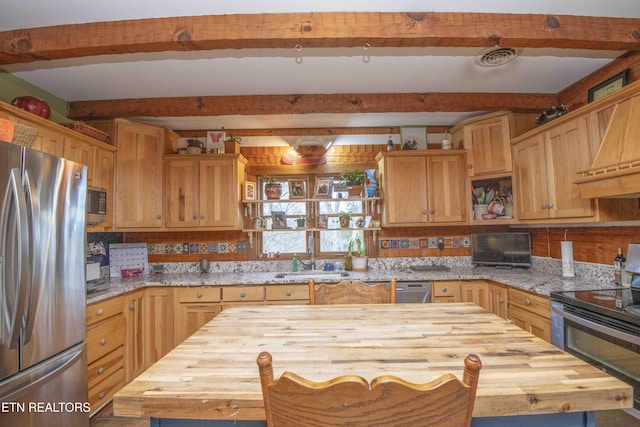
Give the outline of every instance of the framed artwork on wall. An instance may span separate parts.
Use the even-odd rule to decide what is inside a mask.
[[[622,72],[589,89],[588,92],[588,101],[589,103],[599,99],[609,94],[614,92],[627,84],[629,80],[629,69],[627,69]]]
[[[332,178],[318,178],[316,182],[314,194],[317,197],[329,197],[331,194],[331,190]]]
[[[426,126],[407,126],[400,128],[401,140],[401,150],[423,150],[427,149],[427,133]]]

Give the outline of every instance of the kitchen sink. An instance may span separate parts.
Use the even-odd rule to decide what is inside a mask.
[[[410,269],[414,271],[446,271],[450,270],[450,267],[443,265],[432,264],[430,265],[414,265],[410,266]]]
[[[275,278],[300,278],[304,280],[315,279],[343,279],[349,276],[349,272],[339,271],[310,270],[302,270],[304,271],[292,272],[281,272],[276,274]]]

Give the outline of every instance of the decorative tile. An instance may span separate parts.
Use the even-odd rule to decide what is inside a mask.
[[[246,241],[237,241],[236,244],[237,252],[240,253],[246,253],[248,250],[248,242]]]
[[[218,243],[218,252],[221,253],[227,253],[228,251],[228,244],[223,242],[222,243]]]
[[[147,247],[148,254],[155,254],[156,252],[156,245],[154,244],[148,244]]]
[[[419,247],[422,248],[428,248],[428,239],[426,238],[420,238],[419,241]]]
[[[409,248],[409,239],[405,238],[401,239],[400,240],[400,248],[404,249]]]
[[[208,243],[200,243],[199,246],[199,252],[202,253],[208,253],[209,251],[209,247]]]
[[[199,249],[200,247],[198,243],[190,243],[189,246],[189,253],[199,253]]]
[[[390,239],[391,247],[391,248],[395,248],[393,249],[399,248],[400,244],[399,240],[395,239],[391,240]]]
[[[428,248],[437,248],[437,237],[431,237],[429,238],[428,239]]]
[[[414,238],[410,238],[412,239],[409,239],[409,244],[410,248],[418,248],[419,246],[419,239]]]
[[[218,243],[216,242],[210,242],[209,245],[209,253],[217,253],[218,251]]]
[[[170,244],[163,244],[163,253],[168,254],[169,254],[173,253],[172,249],[172,245]]]
[[[383,249],[388,249],[390,247],[390,243],[389,240],[380,240],[380,248]]]
[[[458,248],[462,246],[462,239],[459,237],[454,237],[450,240],[452,240],[452,247],[454,248]]]
[[[463,237],[462,240],[462,247],[469,248],[471,247],[471,238],[469,237]]]
[[[181,243],[175,243],[170,246],[172,246],[171,253],[180,254],[182,253],[184,249],[184,245]]]
[[[186,243],[183,243],[183,253],[189,253],[190,251],[190,244],[188,242],[184,242]]]
[[[237,251],[236,244],[234,243],[229,243],[228,246],[228,252],[231,253],[236,253]]]

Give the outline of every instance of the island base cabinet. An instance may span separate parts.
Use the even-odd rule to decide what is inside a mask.
[[[147,294],[147,299],[145,307],[144,322],[147,325],[145,345],[145,357],[149,366],[157,361],[174,348],[174,301],[172,289],[165,289],[153,288],[146,290]]]
[[[222,307],[220,303],[221,297],[221,290],[217,287],[202,288],[201,286],[194,288],[185,288],[176,290],[177,296],[176,313],[175,344],[178,345],[198,330],[222,311]]]
[[[126,360],[125,367],[125,375],[127,383],[140,374],[148,367],[148,362],[145,357],[144,350],[145,347],[144,342],[146,335],[144,319],[144,305],[146,301],[145,292],[141,290],[130,293],[125,296],[125,311],[126,323],[125,346],[125,356]]]

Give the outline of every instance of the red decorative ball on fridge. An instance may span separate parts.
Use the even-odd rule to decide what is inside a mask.
[[[49,106],[44,100],[31,96],[24,96],[20,97],[16,97],[11,103],[19,108],[37,115],[46,119],[48,119],[50,115],[51,111]]]

